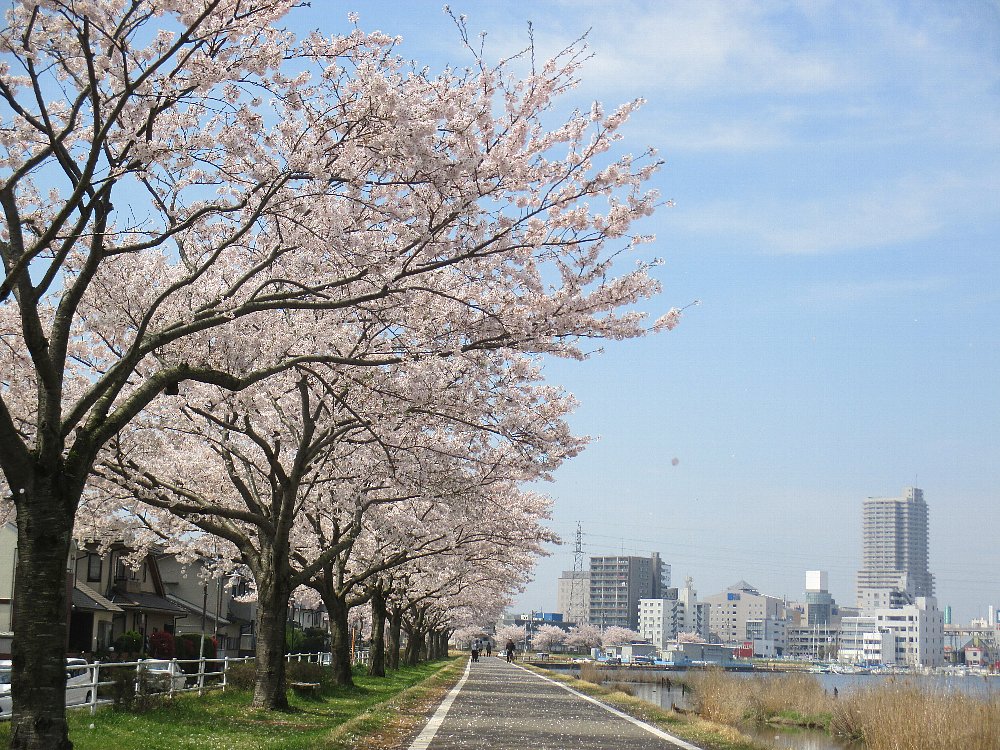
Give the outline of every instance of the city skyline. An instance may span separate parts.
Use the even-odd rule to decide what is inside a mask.
[[[837,601],[851,602],[862,553],[861,523],[863,498],[897,493],[906,484],[924,488],[930,512],[930,563],[939,603],[965,622],[1000,602],[1000,582],[982,567],[1000,527],[1000,403],[993,384],[1000,380],[999,206],[1000,152],[1000,9],[978,2],[769,3],[575,2],[451,3],[453,14],[466,14],[469,40],[492,61],[524,49],[533,37],[538,63],[586,33],[591,55],[560,107],[588,111],[597,99],[609,110],[638,96],[647,102],[626,127],[622,149],[636,154],[653,145],[666,163],[653,182],[666,204],[639,229],[657,237],[637,258],[662,258],[663,295],[643,307],[653,317],[690,304],[676,330],[637,341],[611,343],[585,362],[545,361],[546,375],[581,400],[572,422],[575,432],[600,438],[537,489],[553,497],[552,528],[568,543],[537,563],[535,580],[513,604],[524,611],[555,603],[558,574],[572,567],[572,538],[581,521],[587,555],[662,553],[679,581],[689,574],[707,595],[742,579],[776,595],[799,596],[805,569],[826,569]],[[290,16],[297,29],[346,30],[348,11],[358,11],[360,28],[400,35],[399,54],[435,69],[470,61],[452,20],[436,2],[376,2],[303,7]]]

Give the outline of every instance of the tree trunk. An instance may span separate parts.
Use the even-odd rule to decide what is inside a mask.
[[[16,750],[67,750],[73,746],[68,737],[65,708],[65,656],[67,640],[67,566],[76,501],[67,502],[56,486],[56,477],[37,478],[29,487],[17,487],[11,482],[17,509],[17,560],[12,603],[13,636],[11,680],[13,707],[10,747]]]
[[[423,631],[415,628],[408,632],[407,644],[403,659],[405,666],[416,666],[419,662],[424,649],[424,640],[425,636]]]
[[[272,710],[285,710],[289,708],[286,689],[286,677],[285,642],[288,617],[288,603],[292,592],[288,577],[265,573],[255,574],[258,598],[257,606],[256,677],[252,707]]]
[[[388,639],[388,667],[392,670],[398,670],[400,665],[400,656],[402,625],[403,614],[401,609],[393,608],[390,612],[389,618]]]
[[[349,608],[345,599],[328,590],[323,594],[322,598],[327,609],[330,621],[331,639],[331,665],[335,683],[342,686],[350,686],[354,685],[352,675],[350,630],[348,620]]]
[[[369,676],[385,677],[385,630],[387,613],[384,595],[380,589],[376,589],[373,593],[371,599],[371,606],[373,619],[372,626],[372,637],[370,653]]]

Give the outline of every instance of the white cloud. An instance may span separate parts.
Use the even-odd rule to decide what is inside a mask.
[[[940,291],[949,287],[951,283],[948,279],[941,277],[884,279],[817,285],[807,288],[801,296],[801,301],[812,304],[819,303],[829,303],[844,304],[877,301],[891,301],[900,298]]]
[[[584,72],[587,87],[611,91],[626,89],[696,93],[816,92],[844,87],[844,63],[826,52],[806,46],[799,47],[787,37],[787,31],[768,17],[768,5],[754,2],[728,2],[653,3],[643,2],[593,3],[575,2],[563,4],[564,13],[539,22],[537,38],[542,55],[557,52],[590,25],[589,39],[594,55]]]
[[[931,237],[950,224],[997,214],[997,206],[982,196],[997,194],[996,179],[976,180],[953,173],[908,175],[871,188],[864,192],[832,193],[823,198],[807,197],[776,202],[775,198],[706,204],[689,210],[681,200],[671,219],[672,224],[693,233],[736,238],[745,243],[747,250],[780,254],[811,254],[854,251],[893,246]]]

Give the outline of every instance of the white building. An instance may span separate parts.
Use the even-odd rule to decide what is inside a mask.
[[[741,644],[748,639],[747,625],[749,621],[760,621],[771,620],[775,622],[787,620],[786,608],[783,600],[779,598],[763,595],[743,580],[721,593],[707,597],[705,601],[711,605],[709,617],[709,629],[722,643]],[[783,649],[785,643],[775,644]]]
[[[914,604],[900,607],[865,610],[861,617],[844,617],[841,623],[840,646],[837,660],[853,663],[863,662],[868,663],[896,664],[914,667],[935,667],[944,665],[944,629],[943,614],[932,597],[917,597]]]
[[[844,663],[869,665],[873,664],[896,665],[896,634],[880,626],[875,616],[845,617],[841,624],[838,660]]]
[[[754,657],[768,658],[783,655],[787,645],[787,624],[785,620],[769,617],[761,619],[750,619],[746,621],[746,635],[745,640],[752,643]]]
[[[692,579],[688,577],[683,588],[666,588],[664,597],[652,599],[640,599],[638,609],[639,632],[659,649],[665,648],[667,643],[675,640],[680,632],[694,633],[707,640],[710,604],[698,602]]]

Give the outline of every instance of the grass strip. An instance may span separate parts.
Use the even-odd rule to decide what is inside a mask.
[[[93,717],[87,710],[69,710],[70,738],[77,750],[233,750],[343,750],[350,749],[383,750],[392,746],[426,716],[421,712],[458,679],[460,658],[406,667],[379,679],[356,673],[354,688],[330,688],[313,698],[289,694],[290,712],[275,712],[251,709],[251,692],[230,689],[201,696],[186,694],[164,701],[145,713],[127,713],[103,707]],[[9,743],[10,723],[0,724],[0,747]]]

